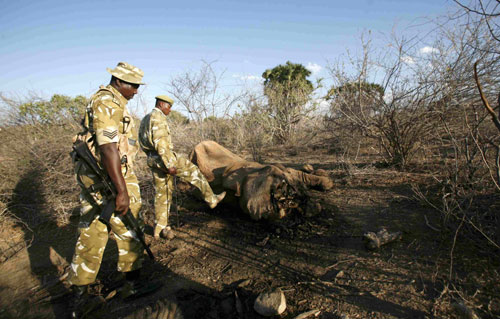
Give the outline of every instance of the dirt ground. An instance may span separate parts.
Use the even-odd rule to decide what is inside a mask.
[[[177,300],[178,306],[185,318],[262,318],[253,309],[254,300],[260,292],[280,287],[286,296],[287,308],[280,318],[293,318],[314,308],[320,311],[318,318],[460,318],[460,309],[471,309],[482,318],[500,318],[500,292],[499,255],[484,253],[492,251],[464,245],[458,236],[452,251],[454,229],[440,229],[437,213],[422,205],[414,198],[411,184],[425,183],[428,176],[420,173],[403,173],[392,169],[360,164],[348,171],[341,168],[332,154],[298,154],[284,158],[276,153],[265,157],[267,163],[281,163],[295,168],[307,164],[327,170],[337,186],[329,192],[310,191],[309,195],[321,204],[322,211],[314,216],[292,216],[278,223],[254,222],[235,208],[222,205],[212,210],[195,198],[190,186],[178,184],[177,212],[173,212],[170,220],[177,236],[172,240],[152,241],[152,185],[148,175],[141,176],[141,186],[145,200],[144,211],[148,225],[146,239],[156,257],[156,262],[146,260],[142,278],[160,280],[164,286],[153,294],[128,302],[113,297],[100,309],[90,314],[88,318],[119,318],[127,316],[161,299]],[[0,265],[0,318],[64,318],[67,314],[68,296],[66,288],[56,280],[64,271],[64,266],[71,258],[76,238],[76,217],[64,228],[42,217],[34,220],[22,219],[11,228],[1,230],[0,239],[12,247],[11,252]],[[115,270],[117,251],[114,241],[110,239],[97,283],[92,286],[93,293],[107,296],[119,279]],[[363,233],[377,230],[381,227],[402,232],[402,239],[371,252],[363,244]]]

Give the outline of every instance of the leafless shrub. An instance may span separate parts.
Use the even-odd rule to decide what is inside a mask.
[[[415,193],[418,198],[441,214],[444,229],[452,228],[455,240],[464,239],[473,244],[486,255],[492,249],[500,249],[500,239],[497,228],[500,223],[498,216],[490,207],[495,207],[498,200],[498,147],[500,137],[494,123],[487,120],[492,110],[486,111],[481,102],[474,80],[474,63],[478,60],[482,61],[479,75],[485,84],[484,97],[490,98],[496,95],[500,88],[498,84],[500,57],[496,50],[498,42],[492,38],[491,30],[484,20],[473,20],[470,16],[457,13],[439,26],[436,32],[441,40],[435,45],[436,51],[427,61],[433,66],[432,71],[425,80],[425,84],[431,86],[441,98],[432,107],[436,116],[439,120],[429,145],[435,158],[439,159],[439,163],[431,172],[436,183],[423,188],[415,186]],[[454,245],[449,256],[453,255]]]
[[[221,88],[224,76],[224,72],[217,73],[213,66],[215,62],[208,62],[202,61],[202,66],[200,70],[196,72],[187,72],[171,79],[167,86],[167,90],[173,97],[181,108],[188,112],[192,122],[197,124],[191,127],[199,137],[195,140],[203,140],[211,138],[218,138],[224,135],[224,126],[214,125],[214,122],[219,118],[227,118],[231,110],[238,102],[242,97],[243,93],[226,93]],[[223,142],[217,139],[216,142]]]
[[[259,162],[263,161],[263,150],[272,144],[274,129],[271,118],[263,106],[264,101],[260,98],[250,94],[244,102],[240,113],[233,117],[233,121],[237,126],[235,131],[238,137],[237,144],[241,149],[246,149],[250,151],[253,160]]]
[[[4,126],[0,130],[0,134],[2,142],[0,146],[0,171],[3,177],[0,186],[1,200],[6,206],[10,214],[17,216],[33,225],[43,222],[41,219],[47,218],[59,224],[66,224],[77,199],[78,190],[73,175],[71,161],[69,154],[72,136],[79,130],[79,126],[74,120],[72,116],[58,118],[54,123],[50,124],[33,121],[29,124],[20,124]],[[19,116],[16,108],[24,103],[16,104],[9,100],[7,105],[4,100],[3,108],[9,108],[8,113],[12,116]],[[9,123],[19,123],[19,118],[9,118]]]
[[[363,48],[362,57],[351,59],[352,67],[356,70],[353,75],[348,75],[341,65],[329,65],[329,71],[335,82],[327,97],[330,103],[330,113],[327,118],[328,126],[332,131],[341,132],[350,132],[354,131],[376,142],[381,148],[384,159],[388,162],[404,168],[409,163],[416,152],[427,141],[434,126],[435,118],[432,110],[428,106],[435,102],[438,97],[432,86],[420,82],[418,78],[426,78],[426,68],[414,66],[416,62],[406,54],[415,44],[395,37],[391,46],[392,50],[376,60],[372,60],[371,56],[375,54],[370,46],[370,41],[362,38]],[[382,75],[382,80],[379,85],[370,80],[376,72]]]
[[[317,135],[319,120],[311,115],[317,104],[310,100],[311,88],[289,87],[284,88],[285,84],[277,83],[260,94],[250,93],[250,89],[232,94],[222,93],[221,88],[224,72],[217,73],[214,68],[214,63],[203,62],[202,68],[197,72],[187,72],[174,78],[168,83],[167,88],[181,108],[188,112],[191,119],[190,123],[171,123],[175,132],[174,141],[178,147],[189,149],[201,141],[210,139],[232,149],[248,149],[253,155],[255,161],[261,159],[262,149],[276,141],[287,141],[287,145],[295,145],[299,140],[303,146],[305,141],[310,141]],[[288,102],[294,100],[294,108],[290,111]],[[290,94],[295,96],[292,100]]]
[[[500,25],[496,19],[500,16],[500,5],[498,1],[492,0],[479,0],[467,2],[454,0],[460,7],[464,9],[465,13],[470,17],[471,21],[479,22],[479,24],[486,26],[488,30],[490,36],[495,40],[500,42]],[[497,49],[495,53],[500,53]]]

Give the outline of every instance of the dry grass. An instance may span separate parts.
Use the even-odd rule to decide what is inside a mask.
[[[67,224],[69,215],[74,207],[78,191],[74,179],[71,161],[69,154],[72,137],[75,133],[77,126],[71,122],[60,125],[31,125],[8,127],[1,130],[0,137],[4,142],[0,147],[0,155],[2,159],[0,170],[3,177],[0,187],[1,201],[10,213],[20,218],[26,219],[36,224],[38,220],[43,221],[42,216],[52,219],[60,225]]]
[[[448,260],[440,269],[443,292],[436,300],[436,313],[447,311],[459,300],[473,308],[481,306],[487,307],[488,301],[474,295],[474,287],[480,287],[493,296],[497,287],[489,278],[499,277],[488,267],[498,265],[498,249],[492,244],[500,241],[500,222],[497,214],[500,202],[483,160],[468,161],[466,157],[456,157],[454,152],[449,152],[450,146],[439,140],[436,144],[426,146],[426,152],[422,152],[414,164],[409,166],[410,174],[422,176],[413,182],[419,191],[422,206],[439,213],[438,223],[435,218],[431,225],[439,230],[439,236],[451,242]],[[46,222],[62,227],[68,224],[69,218],[78,208],[78,188],[74,178],[69,153],[71,149],[71,138],[80,128],[76,123],[69,121],[58,125],[31,125],[4,127],[0,131],[0,176],[0,228],[4,230],[0,235],[0,252],[4,259],[30,244],[30,234],[37,234],[36,228],[43,229]],[[379,168],[385,165],[379,146],[368,139],[345,132],[329,132],[325,130],[313,135],[315,123],[305,127],[304,132],[297,132],[297,142],[293,145],[270,146],[252,149],[246,127],[239,121],[225,120],[217,123],[208,123],[203,133],[195,125],[171,124],[175,150],[185,155],[199,142],[205,139],[217,139],[222,144],[236,153],[258,155],[266,162],[280,162],[280,157],[292,157],[299,161],[311,162],[316,154],[327,154],[336,160],[330,163],[315,163],[345,180],[378,180],[389,185],[391,176],[386,176],[388,170]],[[153,217],[153,189],[150,172],[146,165],[145,153],[139,152],[135,169],[140,182],[145,220],[151,224]],[[482,268],[489,269],[468,278],[467,273],[475,267],[471,261],[477,256],[488,263]],[[466,183],[468,175],[464,173],[473,164],[477,177],[474,184]],[[460,204],[460,209],[450,211],[452,194],[453,202]],[[462,140],[467,133],[459,134],[459,124],[453,127]],[[301,139],[308,139],[304,144],[300,143]]]

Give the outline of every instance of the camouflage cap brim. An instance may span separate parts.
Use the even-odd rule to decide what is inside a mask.
[[[114,70],[109,68],[106,69],[109,73],[123,81],[131,83],[141,85],[146,84],[142,82],[142,80],[144,73],[142,70],[132,65],[125,62],[119,62]]]

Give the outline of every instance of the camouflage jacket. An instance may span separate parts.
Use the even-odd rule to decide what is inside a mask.
[[[162,164],[167,168],[174,167],[177,156],[173,150],[173,143],[172,145],[170,130],[167,121],[167,116],[162,113],[158,108],[154,108],[151,112],[144,117],[141,122],[139,132],[139,141],[142,149],[148,156],[148,167],[159,166]]]
[[[84,132],[78,134],[75,138],[84,140],[88,143],[89,147],[98,160],[100,160],[100,154],[97,146],[112,143],[117,143],[118,150],[123,164],[133,165],[138,149],[136,131],[134,121],[127,108],[127,100],[120,92],[110,85],[105,86],[101,86],[97,92],[91,97],[90,102],[87,107],[83,123],[84,128]]]

